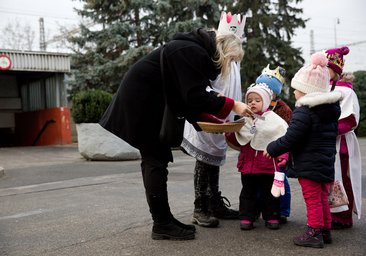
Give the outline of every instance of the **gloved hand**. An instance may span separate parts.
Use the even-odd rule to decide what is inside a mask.
[[[287,163],[287,159],[283,158],[279,158],[277,164],[279,167],[285,167]]]
[[[285,189],[284,184],[285,174],[281,172],[275,172],[274,180],[273,183],[272,187],[271,192],[274,197],[280,197],[280,195],[284,195],[285,193]]]

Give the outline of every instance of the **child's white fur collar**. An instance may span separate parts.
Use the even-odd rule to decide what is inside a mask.
[[[341,100],[343,97],[342,93],[338,91],[333,91],[325,93],[321,92],[316,92],[307,94],[302,97],[298,100],[296,102],[295,106],[298,107],[303,106],[307,106],[310,108],[320,105],[325,104],[329,104],[334,103]]]

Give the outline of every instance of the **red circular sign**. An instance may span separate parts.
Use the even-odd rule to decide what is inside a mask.
[[[0,70],[9,70],[11,68],[12,64],[10,57],[4,54],[1,54],[0,57]]]

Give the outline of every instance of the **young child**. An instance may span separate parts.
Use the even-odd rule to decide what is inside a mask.
[[[308,230],[302,235],[294,238],[293,241],[296,245],[319,248],[324,248],[324,243],[331,243],[331,217],[328,196],[329,187],[334,180],[334,165],[336,150],[337,124],[340,113],[339,101],[342,97],[342,93],[336,91],[330,92],[329,83],[330,77],[326,66],[328,61],[323,53],[316,53],[311,56],[311,63],[301,68],[295,75],[291,82],[291,86],[295,89],[294,93],[296,100],[296,108],[293,113],[292,119],[285,135],[269,144],[263,155],[270,157],[275,157],[281,155],[286,152],[290,152],[288,176],[298,178],[301,187],[307,210],[307,220]]]
[[[272,111],[268,110],[273,94],[273,93],[266,84],[260,83],[249,88],[245,96],[245,101],[255,115],[255,119],[249,118],[246,119],[246,123],[240,131],[236,133],[227,133],[226,137],[229,145],[233,146],[240,149],[239,159],[237,165],[239,171],[241,175],[242,188],[239,199],[239,210],[240,228],[243,230],[249,230],[254,228],[253,223],[258,212],[262,212],[262,216],[265,221],[265,225],[270,229],[279,229],[280,205],[279,196],[284,194],[283,179],[284,181],[284,173],[279,172],[280,166],[284,166],[287,161],[287,153],[275,159],[268,159],[263,156],[263,151],[269,142],[280,137],[285,133],[288,126],[284,120]],[[261,199],[260,209],[257,209],[258,205],[258,191],[260,191]],[[281,181],[274,182],[274,178]],[[281,183],[281,188],[277,187]]]
[[[360,108],[357,96],[353,89],[353,85],[352,82],[354,77],[352,73],[346,72],[342,74],[342,79],[336,82],[335,91],[339,91],[343,93],[343,98],[340,103],[341,111],[341,115],[338,121],[337,152],[335,166],[335,179],[342,181],[349,201],[348,206],[342,206],[331,209],[332,221],[332,229],[340,229],[351,228],[353,225],[353,220],[352,216],[354,211],[358,216],[359,220],[361,216],[362,196],[362,166],[360,148],[357,138],[354,131],[357,128],[360,116]]]
[[[342,206],[331,209],[332,221],[332,229],[340,229],[351,228],[353,225],[353,211],[357,214],[360,219],[362,202],[362,167],[360,149],[357,138],[354,131],[357,128],[360,116],[360,109],[357,96],[353,90],[352,82],[354,77],[352,73],[343,73],[344,63],[345,65],[344,55],[349,54],[349,49],[346,45],[342,47],[325,50],[325,53],[328,59],[328,69],[330,74],[332,86],[335,84],[334,89],[343,93],[343,98],[340,104],[341,108],[341,115],[338,124],[337,150],[335,166],[335,179],[342,181],[349,201],[348,206]]]
[[[328,61],[327,65],[330,76],[330,80],[332,88],[331,90],[334,90],[336,83],[341,77],[343,71],[344,63],[344,55],[346,55],[349,53],[349,49],[346,45],[342,47],[329,49],[325,51],[325,54],[328,60]]]
[[[286,72],[283,68],[278,66],[276,69],[272,70],[269,68],[269,64],[265,69],[263,69],[262,73],[256,80],[256,84],[262,83],[266,83],[273,92],[273,97],[269,108],[286,121],[287,124],[289,124],[292,116],[292,110],[284,101],[280,99],[279,95],[281,94],[282,88],[285,82],[285,77]],[[287,224],[287,219],[290,215],[291,209],[291,193],[290,186],[287,176],[287,170],[285,166],[281,168],[281,172],[285,172],[284,188],[285,186],[285,194],[280,197],[280,224]]]

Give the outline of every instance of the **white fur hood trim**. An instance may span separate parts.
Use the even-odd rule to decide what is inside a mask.
[[[343,94],[341,92],[337,91],[333,91],[325,93],[321,92],[316,92],[307,94],[302,97],[296,102],[295,106],[298,107],[303,106],[307,106],[311,108],[320,105],[325,104],[329,104],[334,103],[341,100],[343,98]]]

